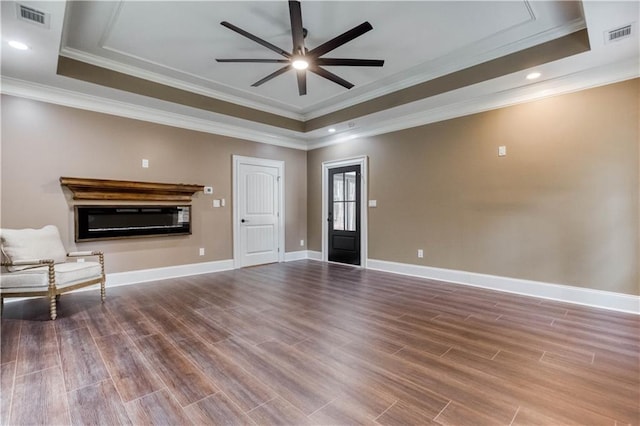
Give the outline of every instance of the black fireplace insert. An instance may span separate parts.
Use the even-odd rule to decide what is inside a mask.
[[[152,206],[123,205],[113,206],[90,205],[92,206],[75,206],[75,242],[109,239],[156,236],[185,235],[191,234],[191,205],[173,206],[158,205]]]

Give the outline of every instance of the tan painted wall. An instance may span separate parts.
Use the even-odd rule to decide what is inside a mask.
[[[10,228],[37,227],[52,223],[59,227],[66,247],[70,250],[100,249],[106,252],[107,273],[228,259],[232,259],[232,155],[236,154],[285,161],[286,251],[301,250],[299,239],[306,239],[306,152],[278,147],[48,104],[4,95],[1,107],[1,226]],[[73,243],[73,203],[70,191],[61,187],[58,181],[61,176],[201,184],[214,186],[214,196],[197,193],[193,201],[193,235],[93,242]],[[226,198],[225,208],[212,208],[213,198]],[[141,168],[141,158],[150,159],[149,169]],[[198,255],[199,246],[207,249],[204,258]]]
[[[67,249],[103,249],[107,254],[108,273],[232,258],[231,202],[219,210],[211,207],[212,198],[231,198],[231,154],[286,160],[286,251],[300,250],[299,239],[308,239],[308,249],[321,250],[321,161],[365,154],[370,158],[369,198],[378,200],[378,208],[369,209],[369,258],[373,258],[571,285],[640,295],[638,260],[640,254],[639,197],[639,80],[635,80],[316,150],[309,153],[42,103],[8,96],[2,96],[0,224],[4,227],[37,227],[51,222],[60,228]],[[197,194],[194,200],[193,236],[73,243],[72,196],[57,183],[60,176],[67,176],[207,184],[214,186],[214,197]],[[497,145],[507,145],[508,157],[497,158]],[[142,157],[151,161],[149,170],[139,167]],[[425,249],[425,259],[416,259],[416,249]],[[199,246],[207,249],[204,258],[197,255]]]
[[[556,283],[640,295],[639,270],[639,99],[640,81],[636,79],[616,84],[360,140],[308,152],[308,233],[310,250],[321,251],[321,162],[365,154],[369,157],[369,198],[377,200],[378,207],[369,209],[369,258]],[[498,145],[507,145],[507,157],[498,158]],[[425,259],[417,259],[417,248],[424,248]]]

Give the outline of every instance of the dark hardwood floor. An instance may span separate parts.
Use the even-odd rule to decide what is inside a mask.
[[[99,290],[65,295],[60,298],[57,321],[48,321],[48,303],[42,298],[5,304],[1,333],[1,425],[126,424],[304,425],[309,424],[430,425],[608,425],[639,424],[640,379],[639,362],[640,317],[632,315],[312,261],[300,261],[108,289],[106,304],[99,303]]]

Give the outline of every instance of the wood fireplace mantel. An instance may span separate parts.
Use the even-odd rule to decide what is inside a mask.
[[[61,177],[60,180],[61,185],[66,186],[73,192],[73,200],[122,200],[145,201],[191,202],[192,197],[195,193],[204,189],[204,185],[186,184],[175,184],[148,182],[99,179],[65,177]]]

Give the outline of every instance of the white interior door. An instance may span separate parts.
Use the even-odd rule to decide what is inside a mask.
[[[285,248],[281,244],[283,233],[281,217],[281,188],[282,162],[273,162],[266,160],[234,157],[236,195],[234,229],[238,238],[234,238],[234,255],[236,267],[243,267],[280,261]]]

